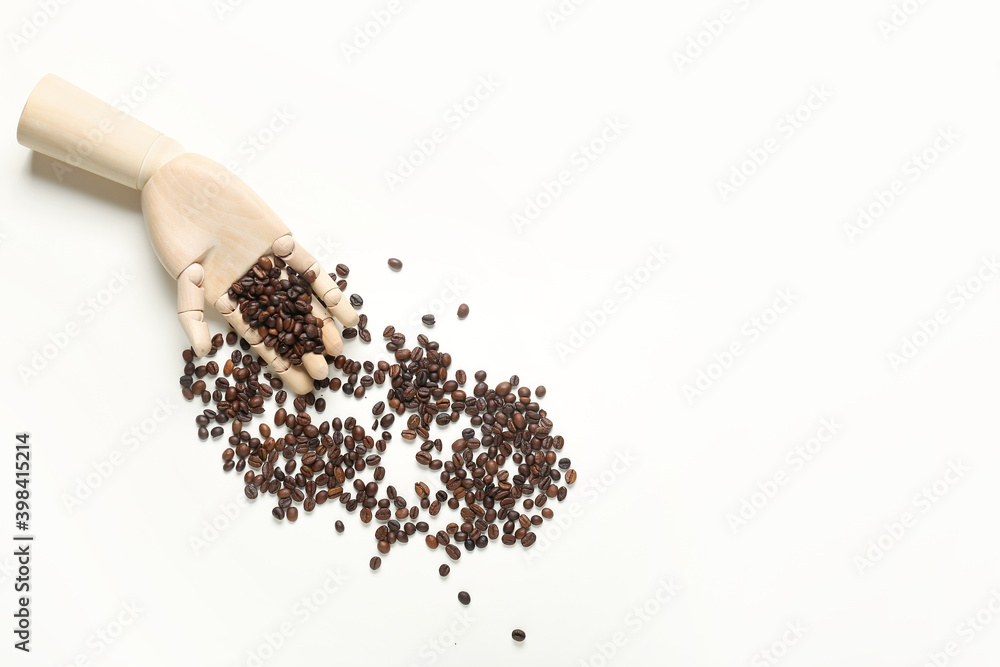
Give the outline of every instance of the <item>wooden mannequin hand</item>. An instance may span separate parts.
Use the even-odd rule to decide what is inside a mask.
[[[204,319],[204,303],[212,304],[235,330],[291,389],[298,393],[307,393],[312,390],[312,380],[327,378],[329,370],[323,355],[312,352],[302,354],[302,366],[294,366],[264,343],[260,331],[250,328],[228,293],[231,285],[242,278],[261,256],[272,255],[281,259],[298,274],[315,278],[310,285],[314,293],[312,314],[320,323],[323,343],[326,354],[337,355],[342,351],[343,343],[332,318],[345,326],[356,326],[359,318],[334,281],[307,250],[297,243],[281,220],[245,183],[219,164],[197,154],[185,153],[170,160],[157,170],[142,189],[141,203],[151,241],[162,264],[178,283],[178,316],[197,356],[204,356],[211,349],[211,335]]]
[[[332,319],[353,327],[360,319],[334,282],[308,251],[296,242],[276,214],[242,181],[218,163],[197,154],[187,153],[176,141],[50,73],[40,81],[30,95],[18,123],[18,141],[29,148],[141,191],[142,208],[149,235],[158,258],[178,284],[178,317],[196,355],[203,356],[211,350],[211,335],[204,319],[204,302],[212,304],[291,390],[303,395],[313,389],[313,379],[327,378],[329,370],[323,355],[313,352],[301,354],[301,365],[294,365],[265,344],[259,331],[250,328],[227,294],[233,282],[241,280],[262,255],[279,257],[299,275],[313,277],[313,315],[322,323],[321,334],[325,353],[337,356],[344,345]]]

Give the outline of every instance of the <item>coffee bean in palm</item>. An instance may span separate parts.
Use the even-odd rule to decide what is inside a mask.
[[[514,641],[521,642],[525,640],[526,635],[524,631],[520,629],[514,629],[511,634]]]

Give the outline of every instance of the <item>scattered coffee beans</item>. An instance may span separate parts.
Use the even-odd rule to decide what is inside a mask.
[[[449,560],[458,561],[464,551],[479,551],[494,542],[531,548],[543,523],[554,518],[551,504],[563,501],[577,476],[568,458],[558,458],[565,439],[552,433],[553,423],[537,401],[547,393],[543,385],[533,391],[520,385],[519,376],[493,384],[482,369],[474,373],[475,385],[467,385],[467,372],[454,369],[452,357],[424,333],[408,348],[406,336],[390,325],[382,331],[392,362],[357,359],[344,353],[326,358],[335,377],[314,382],[314,392],[291,399],[246,342],[231,332],[213,337],[212,357],[229,345],[228,358],[199,365],[190,349],[183,351],[182,393],[189,402],[199,398],[207,406],[194,418],[200,440],[216,439],[222,444],[223,470],[241,472],[245,498],[270,497],[274,519],[297,522],[300,507],[307,513],[328,511],[323,506],[337,505],[373,528],[376,552],[368,566],[378,571],[384,556],[408,543],[414,534],[422,533],[429,548],[443,548]],[[246,275],[232,285],[229,293],[247,324],[258,331],[264,343],[296,365],[307,352],[326,354],[321,337],[322,322],[312,315],[311,275],[300,276],[278,258],[261,257]],[[413,448],[416,465],[435,472],[436,485],[424,475],[412,485],[414,495],[407,498],[393,486],[382,484],[387,474],[381,458],[396,435],[403,448]],[[364,417],[320,415],[334,411],[350,411],[351,403],[322,395],[327,390],[366,400],[366,390],[385,392],[384,399],[365,405]],[[371,341],[367,315],[361,315],[358,325],[341,333],[348,346],[353,338]],[[441,438],[436,429],[464,421],[459,437]],[[452,515],[436,533],[420,515],[438,517],[443,513]],[[334,276],[343,290],[350,268],[338,263]],[[420,318],[427,328],[435,324],[434,314]],[[352,294],[349,301],[357,308],[364,304],[360,296]],[[447,578],[452,567],[442,563],[438,575]],[[523,642],[525,632],[514,629],[512,638]],[[333,529],[342,534],[345,524],[337,518]],[[470,604],[469,593],[461,591],[460,603]],[[403,263],[393,258],[388,265],[398,271]],[[461,304],[458,317],[468,316],[468,305]],[[272,416],[265,416],[273,397]]]

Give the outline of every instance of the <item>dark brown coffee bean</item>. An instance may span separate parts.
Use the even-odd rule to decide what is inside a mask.
[[[381,557],[375,556],[371,558],[369,563],[370,569],[374,571],[379,569],[381,565]]]
[[[446,564],[442,564],[439,568],[439,575],[442,577],[447,577],[450,572],[450,566]]]
[[[462,605],[469,605],[471,601],[471,598],[468,592],[464,591],[458,592],[458,599]]]
[[[463,319],[468,316],[469,312],[469,306],[463,302],[458,309],[457,314],[460,319]]]
[[[399,259],[395,258],[390,258],[388,261],[388,266],[395,271],[402,269],[403,263]]]
[[[295,507],[289,507],[286,512],[286,517],[288,521],[293,522],[297,521],[298,515],[298,509]]]
[[[335,530],[339,533],[343,533],[345,528],[343,523],[340,519],[335,522]]]
[[[421,317],[421,320],[424,325],[428,327],[432,327],[435,323],[435,316],[432,314],[426,314]]]
[[[339,276],[344,277],[348,277],[350,270],[348,266],[344,264],[338,264],[336,267],[336,272]]]
[[[448,556],[453,560],[458,560],[461,556],[461,552],[458,547],[452,544],[448,544],[445,549]]]
[[[526,636],[524,631],[520,629],[514,629],[511,634],[514,641],[520,642],[524,641]]]
[[[386,554],[390,551],[391,547],[390,542],[383,540],[377,543],[377,548],[380,553]]]
[[[257,487],[252,484],[247,484],[245,487],[245,494],[248,499],[252,500],[258,497],[258,491]]]

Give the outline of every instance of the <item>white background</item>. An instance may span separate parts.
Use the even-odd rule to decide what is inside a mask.
[[[13,560],[1,549],[2,664],[235,665],[369,660],[389,665],[481,664],[865,665],[994,664],[1000,648],[1000,572],[997,399],[1000,230],[995,192],[998,102],[997,3],[907,1],[892,31],[893,2],[584,2],[562,21],[552,17],[558,2],[405,2],[358,54],[343,50],[387,2],[332,3],[98,1],[47,3],[15,0],[3,7],[0,252],[4,266],[4,439],[27,429],[33,444],[33,653],[12,650]],[[221,473],[220,443],[201,443],[177,385],[185,341],[174,314],[174,288],[147,243],[137,193],[77,171],[57,177],[55,163],[15,144],[17,116],[34,83],[53,71],[219,162],[237,161],[240,174],[329,266],[346,261],[377,340],[347,345],[356,357],[385,354],[378,335],[388,322],[416,337],[415,317],[448,301],[432,334],[464,369],[549,387],[545,405],[581,478],[556,516],[573,517],[525,552],[499,545],[462,558],[446,581],[435,572],[443,557],[416,541],[392,551],[373,575],[371,530],[331,503],[292,524],[274,522],[268,501],[246,502],[238,475]],[[386,452],[387,479],[407,494],[422,473],[398,437]],[[394,190],[384,177],[438,126],[446,139]],[[526,226],[512,221],[564,169],[571,184]],[[460,125],[446,120],[450,108],[476,93],[481,76],[499,84]],[[0,535],[13,534],[12,445],[5,458]],[[31,378],[19,372],[71,323],[80,328]],[[614,119],[625,128],[592,162],[578,153]],[[849,227],[897,180],[899,195],[866,229]],[[827,419],[839,425],[807,462],[797,454]],[[334,399],[326,415],[367,414],[375,394],[362,401]],[[277,135],[264,133],[277,108],[294,117]],[[752,174],[727,197],[719,191],[737,169]],[[287,621],[292,631],[275,652],[266,642]],[[92,476],[117,451],[123,458],[106,479]],[[465,625],[455,595],[463,588],[473,595]],[[88,478],[100,481],[84,501],[67,505]],[[115,271],[129,276],[126,288],[110,296]],[[928,336],[920,328],[940,310],[944,321]],[[794,304],[778,315],[769,310],[781,293]],[[453,317],[460,300],[472,306],[467,321]],[[645,264],[660,249],[671,256],[664,266]],[[390,255],[406,263],[398,275],[384,265]],[[251,135],[269,138],[260,150],[248,150]],[[519,646],[508,635],[517,626],[529,635]],[[127,432],[147,430],[134,448]],[[106,301],[93,317],[86,300]],[[164,401],[171,415],[153,423]]]

